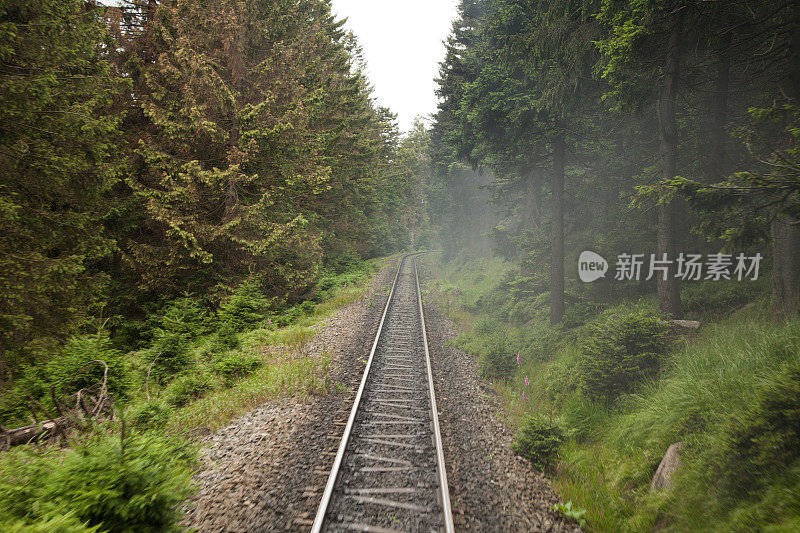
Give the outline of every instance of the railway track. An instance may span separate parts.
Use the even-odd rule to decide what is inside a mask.
[[[453,531],[453,526],[425,326],[415,258],[415,253],[402,258],[373,343],[369,358],[312,527],[312,533],[350,531],[384,532]]]

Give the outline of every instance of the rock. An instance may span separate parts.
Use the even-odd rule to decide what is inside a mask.
[[[701,322],[697,321],[687,320],[670,320],[669,323],[674,326],[687,329],[693,330],[697,330],[701,326]]]
[[[680,453],[682,447],[682,443],[678,442],[669,447],[660,463],[651,483],[651,491],[671,488],[673,475],[677,471],[681,464]]]

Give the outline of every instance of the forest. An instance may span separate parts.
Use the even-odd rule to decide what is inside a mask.
[[[590,531],[793,531],[800,526],[800,123],[800,0],[460,0],[437,80],[438,111],[401,133],[391,110],[376,103],[359,40],[332,13],[330,0],[122,0],[0,0],[0,438],[0,527],[10,531],[179,531],[197,460],[196,444],[186,435],[201,427],[215,430],[268,400],[330,393],[332,356],[307,353],[317,322],[358,297],[390,254],[439,248],[441,257],[425,259],[430,299],[460,330],[453,344],[478,358],[482,376],[501,397],[504,418],[518,434],[513,449],[553,480],[561,514]],[[680,445],[682,466],[669,490],[651,490],[651,480],[668,447]],[[606,262],[603,278],[581,282],[582,254],[588,251]]]

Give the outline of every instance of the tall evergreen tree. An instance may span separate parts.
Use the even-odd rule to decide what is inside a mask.
[[[119,178],[116,141],[118,118],[112,111],[112,104],[124,83],[113,76],[106,55],[111,46],[97,9],[82,0],[45,1],[39,0],[9,0],[0,2],[0,177],[0,364],[3,375],[34,349],[31,343],[38,338],[57,337],[101,307],[108,275],[99,267],[115,248],[102,226],[110,206],[106,195]]]

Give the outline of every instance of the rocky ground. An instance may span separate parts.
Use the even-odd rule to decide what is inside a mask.
[[[325,397],[294,399],[268,404],[234,421],[225,428],[208,437],[203,454],[204,467],[194,477],[200,490],[187,506],[186,526],[205,532],[228,531],[307,531],[311,525],[354,397],[396,267],[395,262],[380,272],[362,298],[337,312],[322,325],[310,348],[312,354],[323,349],[333,355],[335,391]],[[456,333],[452,324],[428,304],[426,314],[454,518],[457,531],[570,531],[578,529],[548,509],[557,501],[545,478],[509,450],[513,434],[495,415],[500,406],[493,390],[479,378],[477,364],[471,356],[446,344]]]

